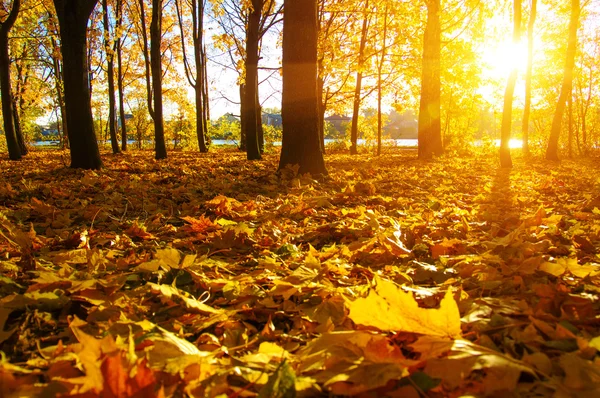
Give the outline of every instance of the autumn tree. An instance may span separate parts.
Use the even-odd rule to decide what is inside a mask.
[[[523,152],[525,155],[529,155],[529,129],[531,108],[532,86],[534,40],[534,29],[537,16],[537,0],[531,0],[531,4],[527,32],[528,47],[527,56],[527,63],[525,75],[525,101],[523,113],[522,128]]]
[[[350,154],[357,154],[358,124],[359,113],[361,101],[363,70],[366,56],[365,51],[370,21],[372,14],[369,8],[369,0],[366,0],[364,4],[362,26],[360,33],[360,40],[358,52],[358,62],[356,76],[356,82],[353,101],[353,107],[351,129],[351,145]]]
[[[151,57],[150,61],[152,74],[152,90],[154,95],[153,112],[155,143],[155,159],[163,159],[167,157],[167,153],[164,134],[163,96],[162,89],[162,57],[161,50],[162,28],[163,0],[152,0],[152,15],[150,29],[150,51]]]
[[[13,0],[10,12],[7,12],[4,8],[4,3],[1,3],[0,14],[0,92],[1,98],[3,123],[10,160],[20,160],[23,154],[18,140],[15,125],[14,111],[12,97],[10,70],[9,43],[9,33],[15,23],[20,10],[20,0]]]
[[[504,107],[502,117],[501,133],[500,156],[500,162],[502,167],[508,168],[512,168],[512,161],[510,153],[510,148],[509,144],[511,135],[512,123],[512,111],[514,91],[518,74],[518,70],[516,65],[514,65],[510,73],[507,83],[504,98]],[[520,40],[520,37],[522,10],[521,0],[514,0],[513,7],[514,13],[513,20],[514,24],[513,33],[513,43],[516,47]]]
[[[87,48],[87,28],[88,20],[98,0],[53,0],[58,18],[59,24],[63,65],[64,93],[65,99],[66,121],[70,144],[71,168],[99,169],[102,165],[93,123],[89,86]]]
[[[246,46],[245,71],[245,86],[244,99],[246,105],[242,117],[245,118],[247,159],[252,160],[261,159],[261,154],[258,139],[258,130],[260,121],[257,114],[258,67],[259,51],[260,29],[260,22],[264,0],[251,0],[251,8],[248,15]]]
[[[295,0],[284,0],[283,54],[283,89],[282,98],[283,140],[279,166],[279,170],[283,170],[289,165],[299,165],[299,173],[310,173],[314,176],[321,176],[327,174],[319,139],[319,127],[317,83],[317,40],[318,34],[317,11],[317,0],[309,0],[302,2]]]
[[[195,98],[196,124],[196,134],[198,142],[198,147],[200,152],[208,152],[207,142],[206,144],[207,124],[209,113],[206,55],[204,48],[204,19],[205,5],[204,0],[192,0],[183,2],[179,0],[175,0],[175,4],[180,28],[180,32],[185,74],[188,81],[194,90]],[[193,72],[187,55],[186,48],[185,29],[192,35],[194,67]],[[183,5],[179,3],[187,3],[187,10],[191,17],[191,27],[185,26],[182,14]]]
[[[418,131],[418,154],[420,159],[428,159],[435,155],[441,155],[443,151],[440,116],[441,68],[441,32],[440,15],[441,11],[440,0],[425,0],[427,8],[427,20],[424,34],[422,64],[421,93],[419,110]]]
[[[104,39],[104,47],[106,55],[107,71],[106,69],[108,89],[108,104],[109,108],[108,119],[108,125],[110,136],[112,150],[115,154],[120,152],[119,143],[117,139],[117,125],[116,108],[114,72],[114,61],[115,47],[111,38],[111,33],[109,19],[109,13],[108,0],[102,0]]]
[[[123,151],[127,150],[127,130],[124,103],[124,75],[122,55],[123,49],[123,28],[124,26],[123,21],[124,17],[123,12],[123,1],[115,0],[115,20],[116,18],[115,27],[115,42],[114,49],[117,59],[117,77],[118,99],[119,116],[121,137],[121,150]]]
[[[261,68],[259,61],[261,57],[261,43],[266,34],[276,25],[280,22],[281,6],[274,0],[251,0],[240,2],[235,0],[213,1],[213,11],[223,32],[214,43],[216,47],[225,51],[230,63],[226,67],[238,73],[238,79],[240,98],[240,116],[242,128],[242,138],[241,149],[249,152],[248,158],[257,158],[254,142],[256,139],[259,155],[264,142],[262,127],[262,112],[259,97],[259,83],[258,73]],[[257,87],[248,87],[250,81]],[[250,144],[254,149],[249,149]]]
[[[575,60],[577,49],[577,34],[579,23],[580,11],[580,0],[571,0],[571,13],[568,32],[568,41],[565,64],[563,74],[563,79],[553,119],[546,155],[546,160],[559,161],[558,148],[559,140],[566,104],[572,94],[573,73],[575,65]]]

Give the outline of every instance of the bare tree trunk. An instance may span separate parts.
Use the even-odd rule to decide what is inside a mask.
[[[568,107],[568,154],[569,158],[573,158],[573,103],[572,96],[570,96],[567,101]]]
[[[424,37],[421,89],[418,129],[418,155],[420,159],[429,159],[434,155],[441,155],[443,151],[443,146],[441,132],[440,110],[441,102],[441,45],[440,0],[426,0],[428,14]]]
[[[353,103],[353,114],[351,126],[351,144],[350,153],[354,155],[358,153],[357,147],[358,133],[358,122],[361,99],[362,83],[363,74],[362,71],[362,66],[364,62],[364,55],[370,16],[369,4],[369,0],[367,0],[365,4],[362,28],[361,33],[361,38],[358,57],[358,70],[356,80],[356,84]]]
[[[246,133],[247,129],[246,126],[247,120],[243,116],[246,112],[246,84],[240,84],[239,88],[240,94],[240,150],[245,152],[247,149],[247,145]]]
[[[152,80],[152,87],[154,98],[154,118],[155,152],[155,160],[163,159],[167,158],[167,152],[164,133],[163,99],[162,88],[162,59],[161,46],[162,24],[162,0],[152,0],[153,5],[150,32],[151,41],[150,45]]]
[[[70,146],[71,168],[98,169],[102,166],[92,118],[87,52],[87,27],[89,18],[98,0],[54,0],[60,27],[61,49],[63,64],[64,96],[67,130]]]
[[[117,39],[115,44],[115,48],[117,57],[117,83],[119,95],[118,94],[119,108],[119,113],[121,137],[121,151],[127,151],[127,132],[126,119],[124,105],[124,91],[123,78],[122,55],[122,17],[123,19],[122,10],[122,1],[116,1],[116,21]]]
[[[108,97],[109,114],[108,115],[108,127],[110,136],[112,152],[116,154],[120,152],[119,143],[117,137],[116,101],[115,96],[114,67],[114,50],[111,45],[110,40],[110,31],[108,9],[108,0],[102,0],[103,18],[105,47],[107,62]]]
[[[525,80],[525,99],[523,119],[522,124],[523,154],[527,157],[530,153],[529,144],[529,125],[531,109],[532,72],[533,68],[534,32],[534,27],[537,14],[537,0],[531,0],[531,8],[528,25],[528,30],[527,34],[528,38],[528,49],[527,66]]]
[[[501,167],[508,168],[512,168],[512,161],[510,151],[510,143],[512,127],[512,109],[514,93],[518,72],[516,64],[511,71],[505,91],[501,130],[500,159]],[[517,44],[520,39],[520,31],[522,15],[522,7],[521,0],[514,0],[513,6],[514,10],[513,44]]]
[[[327,174],[319,140],[319,127],[317,81],[317,39],[318,35],[317,18],[317,0],[306,0],[301,2],[297,0],[284,0],[283,55],[283,88],[282,101],[283,139],[279,167],[280,172],[289,165],[299,165],[299,173],[310,173],[314,176],[323,176]]]
[[[14,24],[20,11],[20,0],[14,0],[10,12],[3,21],[0,21],[0,92],[4,130],[10,159],[13,160],[18,160],[22,158],[21,146],[17,137],[15,122],[11,88],[9,47],[8,35]]]
[[[246,42],[246,46],[245,107],[245,112],[240,116],[245,119],[247,160],[253,160],[262,159],[258,141],[257,103],[258,77],[259,40],[260,22],[262,12],[263,0],[252,0],[252,10],[248,16],[248,22]]]
[[[558,148],[559,140],[566,103],[572,91],[573,72],[575,64],[575,59],[577,47],[577,32],[579,23],[580,9],[580,0],[572,0],[571,7],[571,13],[569,27],[569,35],[565,65],[561,89],[553,119],[546,155],[546,160],[559,161]]]
[[[378,107],[377,142],[377,155],[381,157],[382,149],[382,74],[383,66],[385,61],[387,45],[388,11],[388,5],[387,2],[385,6],[384,19],[383,42],[382,46],[381,57],[379,61],[378,68]]]

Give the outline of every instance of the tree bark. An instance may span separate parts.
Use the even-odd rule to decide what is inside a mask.
[[[353,102],[353,114],[351,126],[351,144],[350,153],[354,155],[358,153],[357,147],[358,133],[358,124],[360,105],[361,101],[362,81],[363,76],[362,69],[364,61],[364,54],[366,45],[367,35],[369,24],[370,13],[369,6],[369,1],[367,0],[365,5],[359,50],[358,59],[358,70],[356,80],[356,84]]]
[[[14,0],[12,6],[11,10],[5,20],[0,22],[0,91],[3,121],[4,130],[10,159],[15,160],[21,159],[23,155],[17,136],[14,114],[15,111],[13,107],[10,73],[10,64],[8,35],[15,23],[20,10],[20,0]]]
[[[319,138],[319,125],[318,106],[319,96],[317,90],[317,39],[318,35],[317,14],[317,0],[308,0],[301,2],[297,0],[284,0],[283,52],[283,85],[282,102],[283,136],[282,148],[279,165],[279,171],[283,170],[289,165],[299,165],[298,173],[308,173],[316,177],[327,175]]]
[[[388,13],[388,6],[387,2],[385,6],[384,17],[384,27],[382,35],[383,40],[381,53],[381,57],[378,64],[378,83],[377,90],[378,94],[377,99],[378,104],[377,113],[378,124],[377,125],[377,155],[381,157],[382,149],[382,80],[382,72],[385,61],[387,46]]]
[[[70,144],[71,168],[98,169],[102,166],[92,118],[88,70],[87,47],[87,26],[90,15],[98,0],[53,0],[59,21],[63,67],[64,93],[67,131]]]
[[[118,99],[121,139],[121,151],[127,151],[127,130],[124,105],[124,91],[123,78],[122,55],[122,31],[121,33],[123,15],[122,10],[123,2],[116,0],[116,24],[117,36],[115,45],[115,49],[117,58],[117,79]]]
[[[247,130],[246,126],[247,120],[243,115],[245,115],[247,106],[246,105],[246,84],[242,83],[239,87],[240,95],[240,150],[245,152],[247,149],[247,143],[246,134]]]
[[[206,144],[206,112],[205,108],[209,105],[204,99],[204,85],[206,80],[204,75],[206,70],[205,65],[205,61],[203,55],[203,46],[204,42],[203,37],[203,28],[204,9],[203,0],[192,0],[193,28],[193,34],[194,52],[196,67],[195,91],[196,105],[196,133],[200,152],[204,153],[208,152],[208,148]]]
[[[245,64],[246,68],[245,85],[245,111],[241,117],[245,118],[246,138],[246,151],[248,160],[257,160],[262,158],[258,141],[257,120],[258,74],[258,67],[260,28],[260,21],[262,12],[263,0],[252,0],[252,10],[248,16],[248,24],[246,42],[246,57]]]
[[[529,127],[531,108],[532,75],[533,66],[534,35],[534,27],[537,14],[537,0],[531,0],[531,8],[528,25],[528,30],[527,34],[528,38],[528,52],[526,73],[525,80],[525,99],[523,119],[522,124],[523,153],[526,157],[530,154],[529,143]]]
[[[575,59],[577,47],[577,32],[579,23],[580,9],[580,0],[572,0],[571,7],[571,13],[569,27],[569,34],[566,58],[561,89],[553,119],[546,155],[546,160],[559,161],[558,148],[559,140],[566,103],[572,92],[573,71],[575,64]]]
[[[418,155],[420,159],[429,159],[434,155],[440,155],[444,153],[441,132],[440,109],[441,105],[441,47],[440,0],[426,0],[428,14],[424,37],[420,105],[418,127]]]
[[[512,126],[512,109],[515,86],[518,75],[518,70],[515,64],[512,69],[508,79],[504,97],[504,104],[501,128],[501,143],[499,152],[501,167],[508,168],[512,168],[512,161],[510,151],[510,142]],[[520,39],[520,32],[522,8],[521,0],[514,0],[513,6],[514,12],[513,44],[517,45]]]
[[[152,88],[154,99],[154,116],[155,154],[155,159],[159,160],[167,158],[167,151],[165,141],[163,107],[162,80],[162,59],[161,46],[162,24],[162,0],[152,0],[153,9],[150,30],[150,51],[152,78]]]
[[[114,155],[120,152],[119,143],[117,139],[116,101],[115,96],[114,67],[114,50],[110,43],[110,32],[108,10],[108,0],[102,0],[103,17],[105,48],[107,60],[107,71],[108,93],[108,106],[109,104],[108,124],[112,150]]]
[[[192,0],[187,2],[192,16],[192,32],[195,68],[194,75],[192,78],[192,72],[188,60],[184,30],[184,25],[182,15],[182,8],[179,3],[179,0],[175,0],[175,4],[180,30],[180,38],[182,46],[184,69],[187,80],[194,90],[195,98],[196,130],[199,151],[202,153],[208,152],[206,140],[206,130],[207,126],[205,118],[206,114],[205,107],[209,105],[205,100],[205,61],[203,51],[203,28],[204,8],[203,1]]]

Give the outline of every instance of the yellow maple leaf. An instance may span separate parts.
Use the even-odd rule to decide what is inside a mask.
[[[440,308],[434,309],[420,308],[412,293],[404,291],[393,283],[376,277],[376,288],[371,290],[366,298],[360,298],[347,304],[350,311],[349,317],[357,324],[375,327],[385,331],[408,332],[434,336],[453,337],[459,337],[461,332],[460,316],[458,307],[449,288],[440,304]]]

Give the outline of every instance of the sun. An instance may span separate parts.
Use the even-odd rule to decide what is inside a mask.
[[[492,80],[506,80],[515,66],[521,76],[526,71],[527,59],[527,45],[525,41],[515,44],[510,40],[496,42],[487,42],[482,52],[482,59],[484,75]]]

